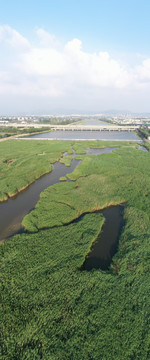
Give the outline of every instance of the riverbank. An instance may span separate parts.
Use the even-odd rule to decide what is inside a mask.
[[[86,141],[82,142],[66,141],[52,141],[50,144],[49,142],[40,140],[36,141],[29,141],[28,144],[22,140],[10,140],[2,142],[0,146],[0,202],[7,201],[8,198],[16,196],[20,192],[24,190],[31,184],[45,174],[51,172],[52,168],[52,164],[62,159],[63,153],[66,152],[71,155],[72,153],[72,146],[77,153],[82,153],[86,148],[91,147],[103,147],[126,146],[129,144],[125,143],[115,142]],[[69,164],[71,159],[69,159]]]
[[[42,176],[34,182],[23,191],[18,193],[16,197],[10,198],[4,203],[0,203],[0,241],[3,241],[7,239],[11,236],[23,230],[22,221],[24,216],[30,212],[34,208],[40,197],[41,192],[46,189],[46,188],[55,184],[62,180],[69,181],[68,177],[65,177],[68,175],[68,171],[71,173],[81,161],[80,157],[81,155],[76,156],[75,152],[71,148],[69,151],[73,155],[67,155],[68,153],[64,153],[59,162],[56,162],[53,166],[52,172],[46,174]],[[104,148],[98,148],[94,149],[92,148],[85,151],[80,149],[80,154],[91,154],[96,155],[105,153],[109,153],[117,149],[113,147],[106,147]],[[12,159],[7,161],[8,164],[12,163],[14,159]],[[41,152],[40,156],[44,156],[46,154]],[[79,157],[79,159],[76,158]]]
[[[24,190],[37,179],[38,179],[43,175],[52,171],[52,164],[60,160],[63,155],[64,151],[72,152],[72,142],[66,143],[55,142],[50,147],[48,142],[38,142],[38,145],[32,141],[27,146],[27,142],[16,140],[8,140],[7,142],[3,141],[0,145],[0,202],[7,201],[7,199],[16,195],[20,192]]]

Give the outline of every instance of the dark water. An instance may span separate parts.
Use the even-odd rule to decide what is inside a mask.
[[[16,195],[16,197],[8,199],[8,201],[0,204],[0,241],[6,239],[19,232],[20,233],[25,229],[20,225],[25,215],[29,213],[33,209],[40,198],[40,193],[50,186],[59,182],[59,178],[73,172],[73,171],[80,162],[81,161],[74,158],[76,154],[74,152],[72,163],[70,167],[66,167],[65,165],[58,162],[53,165],[52,172],[42,176],[41,178],[37,180],[32,184],[25,190]],[[111,152],[116,148],[107,148],[103,149],[88,149],[86,154],[91,154],[96,155],[109,152]],[[64,153],[64,156],[68,154]]]
[[[29,213],[35,206],[37,202],[40,198],[40,193],[48,187],[59,182],[60,177],[72,172],[79,163],[81,161],[73,159],[70,167],[66,167],[65,165],[58,162],[54,164],[52,172],[42,176],[41,178],[37,180],[32,184],[24,191],[20,192],[15,198],[11,198],[6,202],[0,204],[0,240],[5,239],[17,233],[18,232],[22,232],[23,230],[21,223],[25,215]]]
[[[117,205],[119,206],[115,206],[105,209],[102,213],[105,219],[105,222],[99,235],[96,241],[93,245],[91,249],[91,251],[87,256],[84,263],[83,264],[81,270],[85,270],[89,271],[93,269],[93,268],[97,269],[106,270],[108,269],[111,263],[113,257],[117,251],[120,233],[124,223],[123,217],[124,205]]]
[[[143,146],[139,145],[139,150],[148,151],[147,148],[146,148]]]
[[[120,148],[118,147],[114,147],[110,148],[112,147],[108,147],[106,148],[100,148],[102,149],[97,148],[93,149],[95,148],[90,148],[86,150],[86,154],[89,155],[99,155],[105,153],[110,153],[114,150]]]
[[[65,131],[61,130],[63,131],[57,130],[59,131],[53,131],[45,133],[38,134],[27,137],[25,138],[28,139],[42,139],[69,140],[89,140],[118,141],[130,141],[134,142],[135,141],[142,142],[142,140],[138,138],[136,134],[132,132],[122,131],[90,131],[76,131],[78,130],[71,131],[69,130]]]

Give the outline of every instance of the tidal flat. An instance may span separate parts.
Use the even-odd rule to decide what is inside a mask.
[[[1,314],[0,331],[1,335],[0,354],[1,359],[22,359],[98,360],[102,359],[113,360],[127,359],[144,360],[150,359],[149,324],[149,278],[150,266],[149,262],[150,242],[150,152],[138,151],[138,145],[129,143],[91,142],[82,142],[18,141],[11,140],[0,144],[0,156],[1,176],[0,180],[1,200],[4,200],[45,173],[51,171],[51,165],[56,161],[61,159],[64,152],[72,153],[72,149],[76,151],[81,162],[72,173],[68,174],[69,182],[61,182],[49,187],[42,193],[39,201],[34,209],[23,220],[23,224],[26,230],[24,234],[17,235],[0,245],[0,255],[1,269],[0,278]],[[124,218],[124,226],[120,236],[117,251],[113,258],[108,270],[94,269],[90,271],[81,271],[81,267],[95,240],[101,231],[105,219],[98,210],[125,203]],[[104,147],[107,146],[118,146],[119,148],[110,153],[98,155],[86,155],[85,149],[89,147]],[[84,214],[80,221],[74,221]],[[72,158],[69,157],[67,162],[68,166]]]

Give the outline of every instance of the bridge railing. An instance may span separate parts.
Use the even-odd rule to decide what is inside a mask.
[[[56,125],[58,126],[51,126],[51,131],[124,131],[131,132],[136,130],[140,127],[138,126],[62,126]]]

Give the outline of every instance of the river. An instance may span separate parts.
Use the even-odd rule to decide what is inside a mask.
[[[0,204],[0,241],[8,238],[19,232],[19,233],[25,231],[21,224],[22,221],[25,215],[29,213],[35,206],[37,202],[40,198],[40,193],[50,186],[59,182],[60,177],[66,176],[66,174],[74,172],[73,171],[80,162],[80,160],[76,160],[75,157],[76,154],[74,152],[72,163],[70,167],[64,166],[66,165],[59,163],[61,162],[56,162],[52,167],[52,172],[44,175],[33,183],[23,191],[19,192],[14,198],[10,198],[5,202]],[[108,153],[112,152],[115,148],[111,148],[107,148],[99,149],[87,149],[87,154],[96,155],[104,153]]]
[[[125,141],[138,142],[142,142],[142,140],[137,137],[136,133],[124,131],[83,131],[79,130],[79,131],[75,130],[73,131],[69,130],[65,131],[61,130],[56,130],[58,131],[52,131],[38,134],[26,137],[26,139],[43,139],[48,140],[52,139],[59,140],[92,140],[113,141]]]
[[[15,234],[18,233],[24,232],[24,228],[21,224],[24,216],[33,210],[40,197],[40,193],[50,186],[59,182],[60,177],[65,176],[69,173],[72,173],[81,160],[75,160],[75,152],[74,152],[71,166],[67,167],[59,162],[55,163],[52,168],[52,172],[44,175],[33,183],[25,190],[20,192],[13,198],[9,198],[8,201],[0,204],[0,241],[6,240]],[[119,205],[110,207],[100,211],[104,215],[105,221],[97,240],[93,245],[90,252],[86,257],[81,269],[89,271],[94,268],[97,269],[105,270],[109,269],[112,259],[118,248],[119,237],[124,223],[123,216],[124,205]],[[94,148],[96,149],[86,149],[86,155],[97,155],[105,153],[109,153],[118,147],[111,148],[107,147],[102,149]],[[73,222],[79,221],[85,215],[81,215],[78,220],[73,220]],[[143,147],[139,146],[139,150],[147,150]],[[68,154],[65,152],[64,156]]]
[[[83,124],[89,126],[97,126],[112,125],[112,126],[114,125],[107,122],[102,121],[104,120],[99,120],[95,118],[91,118],[93,119],[85,119],[83,120]]]

